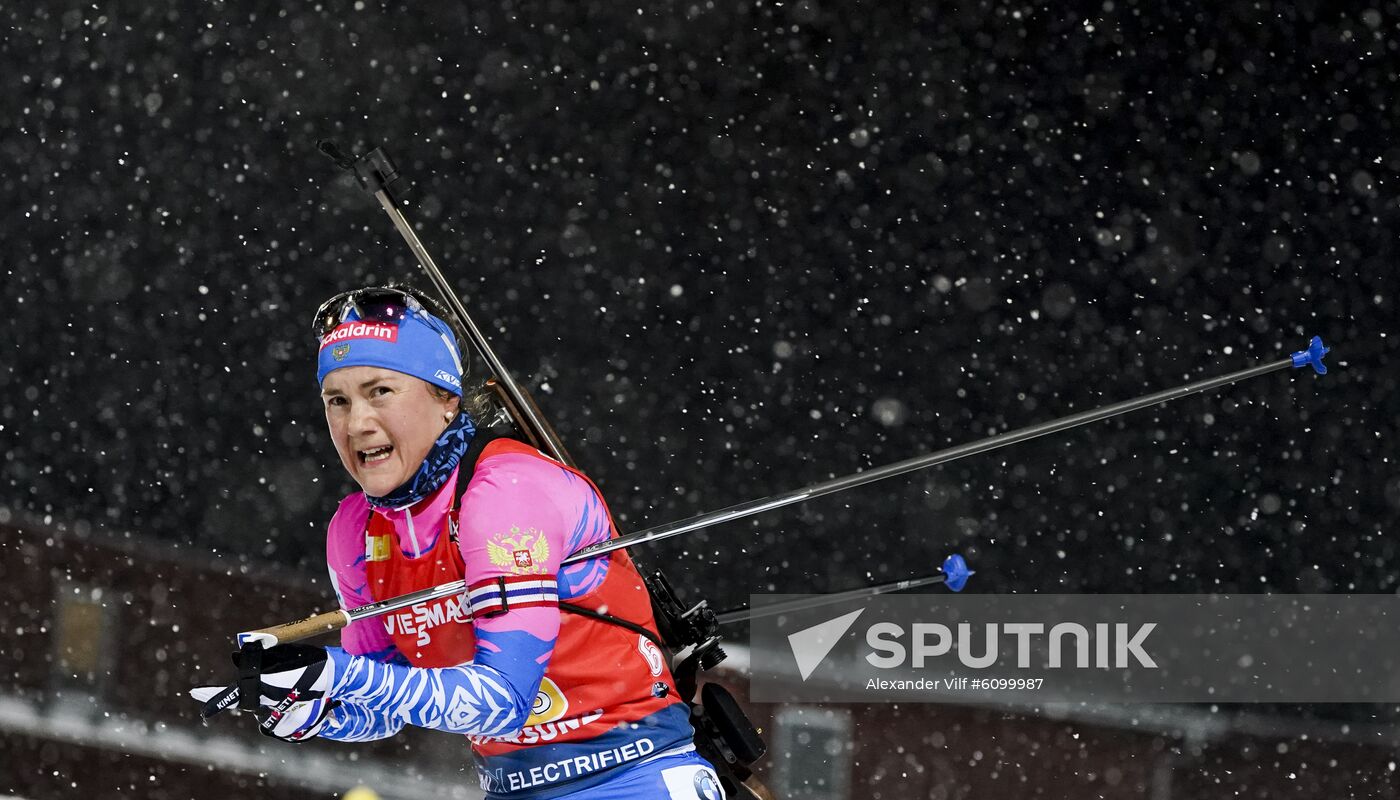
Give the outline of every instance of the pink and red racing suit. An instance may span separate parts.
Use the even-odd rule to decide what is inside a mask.
[[[485,448],[463,496],[454,531],[450,511],[455,499],[456,473],[439,490],[409,509],[375,511],[359,492],[344,499],[329,526],[327,548],[331,578],[342,606],[347,609],[454,580],[466,580],[468,594],[422,604],[348,626],[341,635],[345,651],[386,663],[467,671],[448,691],[432,680],[403,693],[404,714],[380,714],[357,708],[353,700],[337,710],[322,736],[357,742],[393,735],[407,722],[468,733],[483,789],[493,798],[544,800],[601,784],[622,767],[693,750],[693,730],[663,653],[648,637],[614,624],[559,610],[560,600],[630,621],[655,632],[649,597],[633,564],[622,550],[560,568],[562,559],[584,547],[618,535],[605,503],[587,477],[516,441],[496,439]],[[431,714],[411,707],[434,688],[457,693],[452,698],[436,697]]]

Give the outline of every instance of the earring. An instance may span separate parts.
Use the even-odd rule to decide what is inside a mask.
[[[444,416],[444,422],[451,422],[454,416],[454,415],[450,413],[446,413]]]

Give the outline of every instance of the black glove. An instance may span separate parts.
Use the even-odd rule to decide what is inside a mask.
[[[267,650],[246,648],[233,653],[233,661],[243,679],[228,687],[207,686],[191,689],[190,696],[204,704],[200,717],[207,719],[240,702],[241,686],[257,687],[259,695],[254,713],[260,723],[259,730],[265,735],[288,741],[301,741],[314,737],[324,725],[336,703],[326,696],[331,677],[325,648],[292,644],[277,646]]]

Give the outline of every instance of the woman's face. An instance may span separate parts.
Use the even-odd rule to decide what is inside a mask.
[[[417,470],[446,426],[459,401],[456,397],[441,399],[434,395],[429,383],[400,372],[376,367],[358,366],[334,370],[327,375],[322,385],[322,396],[330,434],[345,469],[369,496],[386,496],[408,480]]]

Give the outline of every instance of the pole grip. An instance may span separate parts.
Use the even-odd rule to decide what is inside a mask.
[[[237,641],[241,646],[253,642],[260,642],[266,649],[281,644],[305,639],[323,633],[333,632],[344,628],[350,621],[349,615],[342,609],[313,615],[302,620],[237,634]]]

